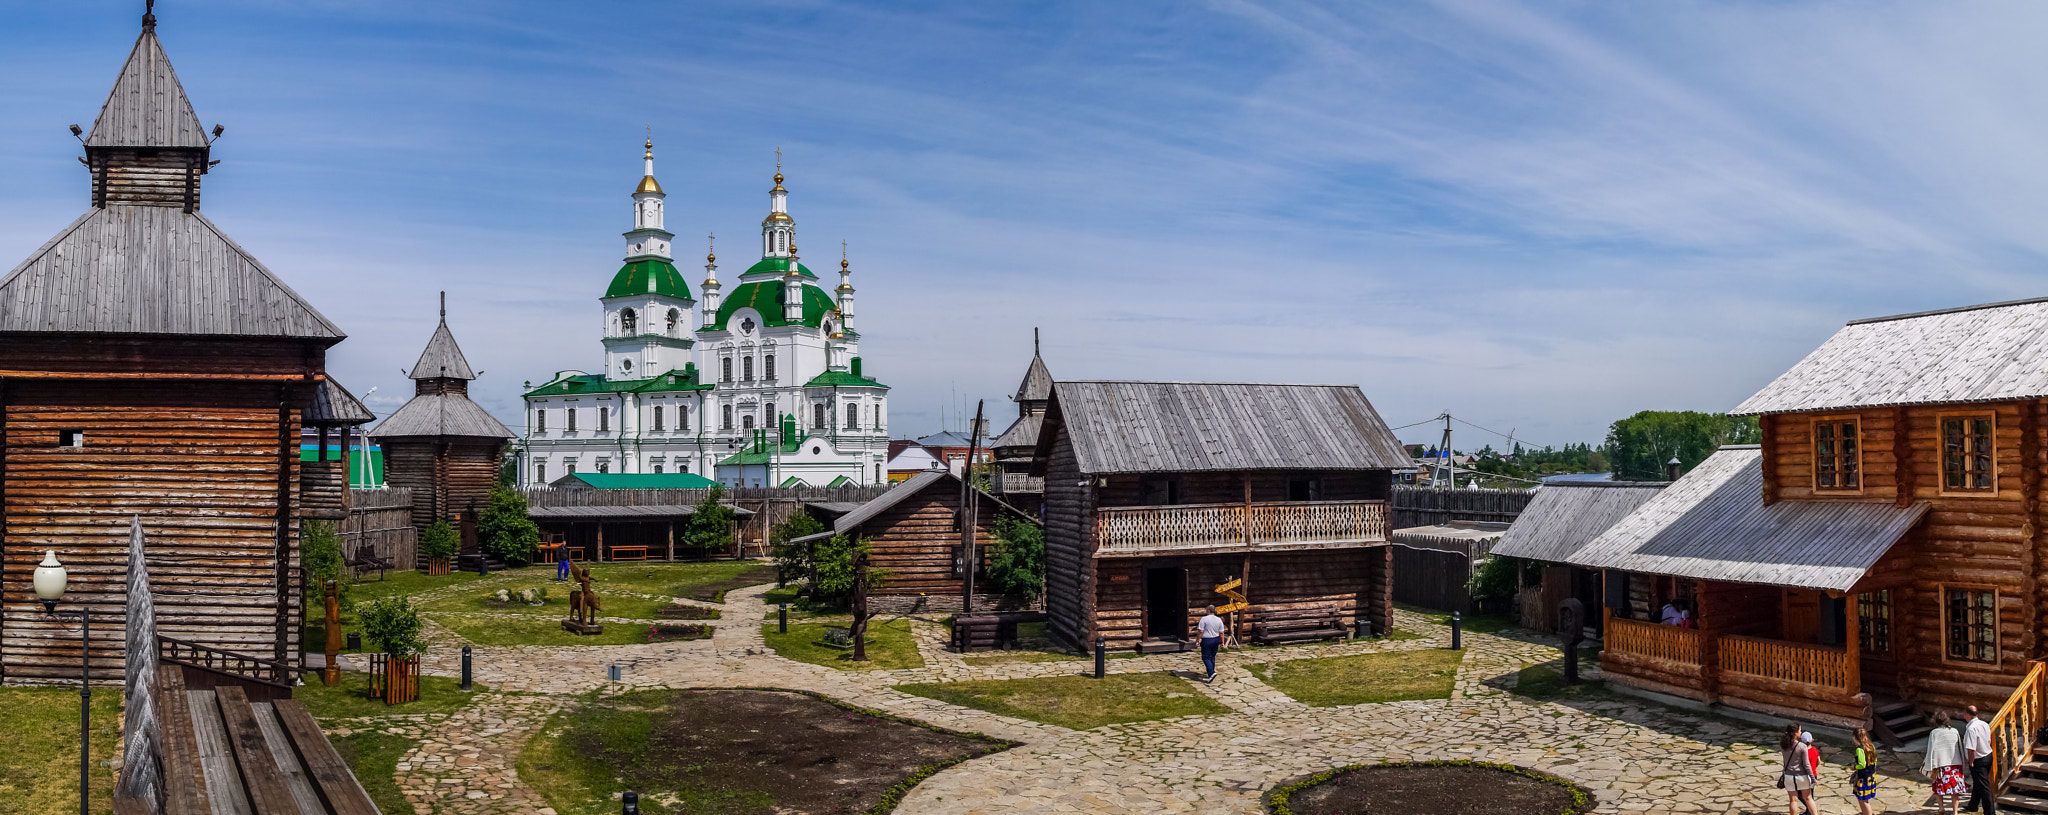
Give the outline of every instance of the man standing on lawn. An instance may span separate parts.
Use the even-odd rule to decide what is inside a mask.
[[[1216,655],[1221,643],[1225,624],[1217,614],[1215,605],[1208,605],[1206,609],[1206,613],[1198,622],[1197,628],[1199,633],[1202,658],[1206,669],[1205,682],[1212,682],[1216,674]]]

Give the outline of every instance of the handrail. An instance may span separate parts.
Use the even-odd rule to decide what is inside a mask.
[[[1386,501],[1317,501],[1297,502],[1183,504],[1160,506],[1102,507],[1096,511],[1096,536],[1099,550],[1109,552],[1244,545],[1366,541],[1375,542],[1388,540],[1389,513]]]
[[[1853,657],[1844,649],[1733,634],[1719,637],[1719,667],[1723,671],[1845,690],[1849,687],[1851,674],[1849,661]]]
[[[294,684],[297,671],[285,663],[246,655],[201,644],[158,635],[159,657],[162,661],[214,671],[265,684],[287,689]]]
[[[1990,722],[1993,744],[1990,779],[1999,795],[2005,794],[2008,784],[2017,775],[2019,767],[2027,762],[2036,733],[2043,723],[2044,692],[2048,692],[2048,663],[2037,660],[2031,662],[2028,673]]]
[[[1608,650],[1666,660],[1683,664],[1697,666],[1701,664],[1702,636],[1698,630],[1645,622],[1616,617],[1610,620],[1604,635],[1604,647]]]

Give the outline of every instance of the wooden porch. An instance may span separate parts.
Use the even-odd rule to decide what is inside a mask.
[[[1187,553],[1328,548],[1384,544],[1390,533],[1388,502],[1381,500],[1361,501],[1303,501],[1247,503],[1184,504],[1157,506],[1104,507],[1095,511],[1096,557],[1141,556],[1166,552]]]

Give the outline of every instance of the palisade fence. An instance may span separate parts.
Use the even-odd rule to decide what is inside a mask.
[[[864,486],[728,488],[722,491],[725,502],[754,513],[741,519],[736,535],[741,545],[741,556],[764,556],[770,529],[799,510],[807,503],[864,503],[888,492],[894,484]],[[711,493],[711,489],[605,489],[530,487],[522,490],[530,507],[661,506],[695,506]]]
[[[336,524],[336,529],[344,557],[356,561],[362,549],[368,548],[378,557],[387,558],[399,569],[416,568],[418,531],[412,523],[412,491],[408,488],[381,488],[377,489],[351,489],[346,517]]]
[[[1467,489],[1448,489],[1396,486],[1391,499],[1395,530],[1445,524],[1456,521],[1513,522],[1535,495],[1523,490]],[[1466,584],[1476,565],[1466,552],[1395,545],[1393,552],[1395,601],[1437,610],[1471,613],[1477,610]]]
[[[1394,515],[1393,524],[1394,529],[1443,524],[1453,521],[1484,521],[1512,523],[1536,494],[1524,490],[1480,489],[1437,489],[1409,486],[1394,486],[1392,501]]]

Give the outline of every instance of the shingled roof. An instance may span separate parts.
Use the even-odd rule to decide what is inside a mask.
[[[442,319],[423,352],[409,373],[409,378],[416,380],[438,378],[473,380],[477,377],[470,367],[446,324],[444,310]]]
[[[1492,550],[1494,554],[1554,562],[1563,561],[1662,491],[1669,482],[1581,482],[1560,481],[1544,483]]]
[[[204,148],[209,146],[204,131],[151,24],[146,23],[84,143],[89,147],[177,147]]]
[[[1055,382],[1046,422],[1039,435],[1037,459],[1049,459],[1056,428],[1063,426],[1071,438],[1082,473],[1229,471],[1273,469],[1392,469],[1412,466],[1406,452],[1357,386],[1099,381]]]
[[[2048,297],[1864,320],[1851,322],[1781,376],[1730,412],[1738,415],[1829,410],[1896,405],[1983,402],[2048,396]]]

